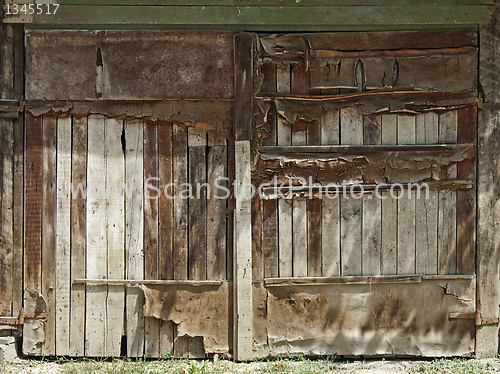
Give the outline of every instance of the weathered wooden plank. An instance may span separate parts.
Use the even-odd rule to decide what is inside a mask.
[[[185,185],[182,189],[180,184],[188,183],[188,147],[187,128],[179,124],[173,124],[172,150],[173,154],[173,180],[176,185],[174,189],[174,194],[177,198],[173,200],[173,217],[174,221],[173,244],[173,271],[174,279],[188,279],[188,201],[186,198]],[[187,337],[178,337],[176,330],[174,333],[174,352],[177,357],[182,357],[188,353],[188,341]],[[184,196],[184,199],[178,197]]]
[[[127,186],[132,186],[137,192],[132,199],[127,199],[126,204],[125,246],[126,250],[126,275],[128,280],[139,280],[144,279],[144,176],[144,126],[143,121],[135,120],[127,120],[125,128],[125,181]],[[126,287],[126,319],[127,357],[144,357],[144,319],[142,311],[144,303],[144,297],[142,291],[136,287]]]
[[[442,191],[439,193],[438,232],[438,274],[456,274],[457,268],[456,225],[457,213],[456,209],[457,207],[456,192],[452,191]],[[439,115],[439,142],[444,143],[457,143],[457,111],[450,111]],[[457,169],[455,164],[448,168],[448,174],[447,179],[452,179],[457,177]]]
[[[407,191],[402,192],[395,190],[393,194],[404,194],[397,202],[398,206],[397,231],[398,242],[397,253],[397,274],[415,274],[415,261],[416,255],[415,240],[415,203],[416,199]],[[397,119],[398,125],[397,129],[398,139],[398,144],[416,144],[416,131],[415,116],[409,116],[399,115]]]
[[[307,202],[305,199],[293,199],[292,204],[292,227],[293,241],[292,245],[293,251],[293,276],[307,276],[308,270],[308,225]],[[294,64],[291,67],[291,79],[290,93],[297,94],[303,95],[307,94],[307,88],[305,66]],[[307,131],[292,131],[292,145],[307,145]]]
[[[353,197],[349,193],[341,198],[341,220],[341,275],[361,275],[362,267],[362,201],[359,196]],[[356,108],[346,108],[340,110],[340,138],[341,144],[359,145],[363,144],[363,120],[361,115]]]
[[[106,187],[115,189],[110,194],[106,202],[106,217],[107,279],[123,279],[125,275],[125,230],[124,226],[125,220],[125,192],[120,191],[125,182],[125,165],[124,152],[121,140],[124,128],[123,120],[111,119],[105,119],[105,149],[106,171]],[[124,324],[125,292],[124,286],[118,285],[108,285],[108,292],[106,302],[106,357],[118,357],[121,353],[121,339],[124,332],[123,328]]]
[[[381,194],[382,204],[382,216],[381,220],[382,224],[382,241],[383,245],[381,251],[381,256],[382,260],[381,265],[381,275],[390,275],[397,274],[397,229],[393,226],[397,225],[397,201],[391,197],[388,192],[382,192]],[[393,145],[397,144],[397,116],[392,114],[388,115],[382,115],[381,134],[381,143],[385,145]]]
[[[292,276],[293,272],[293,244],[292,221],[292,201],[278,200],[278,223],[277,228],[278,232],[279,266],[279,276]],[[290,93],[291,76],[290,73],[290,65],[285,64],[283,65],[278,65],[276,75],[277,92],[282,93]],[[287,124],[284,118],[279,114],[277,114],[277,145],[292,145],[292,135],[291,126]],[[275,235],[271,230],[268,237]],[[272,216],[272,211],[268,213]],[[268,235],[265,231],[264,235]]]
[[[55,305],[56,329],[55,333],[56,339],[56,355],[69,356],[70,348],[70,332],[71,320],[70,316],[71,306],[71,207],[70,188],[72,169],[72,117],[66,117],[57,119],[57,154],[56,197],[57,201],[56,220],[56,268],[55,291],[56,301]]]
[[[234,317],[234,330],[233,350],[236,360],[240,361],[252,359],[253,355],[252,347],[253,343],[252,331],[253,317],[252,288],[252,249],[251,226],[251,199],[240,198],[243,196],[250,196],[248,186],[251,184],[250,141],[235,141],[235,181],[240,191],[236,199],[236,204],[234,218],[235,242],[234,273],[234,305],[233,309]]]
[[[255,281],[263,281],[265,276],[264,261],[264,239],[265,241],[264,232],[266,227],[263,224],[263,207],[260,207],[266,202],[257,196],[252,199],[252,273],[252,279]],[[276,201],[274,205],[276,206]]]
[[[362,244],[362,275],[380,275],[381,269],[381,262],[384,258],[381,258],[382,237],[382,221],[381,200],[374,195],[368,194],[363,197],[363,211],[362,234],[363,241]],[[364,145],[374,145],[381,144],[381,115],[376,116],[363,117],[363,129]]]
[[[87,243],[86,262],[86,278],[103,279],[107,277],[107,251],[103,250],[107,247],[106,235],[107,237],[106,202],[104,190],[106,181],[105,140],[105,119],[98,115],[90,115],[88,119],[88,147],[87,170],[87,226],[86,239]],[[106,311],[107,285],[87,285],[86,299],[85,355],[91,357],[103,357],[106,353],[106,336],[107,326]]]
[[[99,13],[94,6],[69,5],[61,8],[55,15],[34,15],[32,24],[73,24],[77,23],[94,24],[123,24],[124,19],[130,24],[200,25],[231,25],[234,30],[239,25],[246,25],[263,26],[275,24],[277,20],[282,20],[279,27],[284,31],[289,31],[293,25],[301,24],[302,29],[308,30],[307,25],[339,26],[354,25],[362,25],[453,24],[464,25],[488,22],[488,8],[484,6],[433,6],[410,7],[406,6],[383,6],[377,7],[377,12],[373,11],[372,7],[332,6],[326,8],[322,6],[294,7],[268,6],[264,8],[257,6],[227,6],[223,7],[183,6],[160,7],[156,6],[141,7],[131,6],[122,7],[106,6],[99,6]]]
[[[159,258],[158,263],[159,279],[173,279],[173,220],[172,199],[168,198],[165,193],[165,189],[168,184],[172,182],[172,123],[159,121],[158,124],[158,172],[161,194],[158,202],[159,206],[159,245],[158,252]],[[174,342],[173,330],[174,328],[172,321],[166,321],[160,320],[160,356],[167,354],[173,355],[174,351],[173,341]],[[170,195],[173,191],[169,189],[167,191]]]
[[[476,188],[466,191],[457,191],[457,274],[475,274],[476,214]],[[476,139],[477,117],[477,107],[468,107],[458,110],[458,119],[457,142],[461,143],[466,142],[474,142]],[[476,175],[476,160],[469,160],[457,165],[457,178],[468,178],[475,179]]]
[[[499,292],[499,268],[500,240],[497,225],[500,215],[500,197],[497,189],[492,189],[491,183],[499,179],[500,164],[498,156],[500,152],[500,113],[496,111],[481,111],[478,120],[478,149],[477,182],[478,199],[477,204],[478,219],[477,226],[477,253],[476,257],[477,287],[477,308],[481,313],[482,318],[493,318],[498,317]],[[499,2],[495,1],[495,10],[488,25],[481,26],[479,30],[480,41],[479,82],[482,88],[485,102],[492,103],[500,103],[500,63],[498,53],[500,49],[500,23]],[[496,357],[498,350],[498,325],[488,325],[477,327],[475,353],[480,357]]]
[[[194,280],[207,280],[207,188],[203,186],[207,181],[207,159],[206,154],[207,138],[206,133],[194,128],[188,127],[188,156],[189,184],[191,185],[193,198],[189,199],[189,212],[188,223],[189,227],[188,266],[189,279]],[[200,337],[189,337],[189,358],[204,358],[205,354],[202,341]]]
[[[438,210],[438,191],[430,190],[428,198],[422,196],[416,200],[415,226],[416,244],[416,273],[421,274],[437,274],[437,260]],[[434,144],[438,142],[438,114],[430,112],[420,115],[416,118],[416,137],[417,144]]]
[[[234,74],[235,115],[234,128],[235,140],[250,140],[252,136],[252,117],[253,106],[252,102],[253,80],[253,34],[240,34],[234,36]]]
[[[279,256],[279,240],[282,238],[277,236],[281,227],[278,227],[277,205],[275,200],[261,200],[262,208],[262,249],[264,256],[264,277],[275,277],[284,273],[291,273],[292,267],[291,258],[283,258]],[[280,217],[286,224],[287,222],[288,216]],[[286,249],[291,255],[291,247]],[[284,261],[289,261],[289,263],[284,263]],[[260,278],[256,278],[257,281]]]
[[[55,118],[45,116],[42,121],[43,125],[43,151],[42,166],[43,170],[42,193],[42,234],[42,293],[46,299],[47,307],[47,316],[45,342],[43,350],[43,354],[49,356],[56,354],[56,291],[56,249],[56,216],[57,212],[56,199],[57,194],[56,185],[56,164],[57,123]]]
[[[321,245],[322,249],[322,270],[323,276],[327,277],[340,276],[340,197],[333,199],[323,198],[322,209],[322,224],[321,222],[322,241]],[[321,145],[332,145],[339,144],[340,127],[339,116],[339,111],[325,113],[321,118]]]
[[[26,118],[25,157],[25,168],[26,172],[25,181],[26,196],[25,209],[25,225],[24,272],[24,307],[25,311],[31,313],[36,311],[36,300],[33,299],[28,291],[40,292],[41,288],[41,263],[42,245],[41,241],[42,219],[42,166],[43,144],[42,117],[35,117],[27,113]],[[36,345],[39,337],[36,330],[39,326],[36,321],[25,321],[23,329],[23,353],[31,355],[42,355],[42,345]]]
[[[86,197],[80,192],[76,197],[73,191],[77,191],[78,186],[82,186],[83,190],[87,191],[87,117],[81,118],[73,118],[72,137],[71,174],[71,245],[71,279],[80,278],[84,278],[86,274]],[[81,284],[72,284],[71,289],[71,311],[69,356],[80,357],[84,355],[85,329],[85,285]]]
[[[158,188],[158,180],[149,180],[149,178],[157,178],[158,174],[158,152],[157,123],[150,121],[144,121],[144,177],[146,181],[144,195],[144,279],[158,279],[158,207],[157,192],[152,188]],[[146,357],[159,357],[160,353],[159,348],[159,323],[158,319],[152,318],[145,318],[145,353]]]
[[[228,280],[233,280],[234,250],[234,211],[235,203],[234,196],[232,193],[227,204],[226,213],[226,221],[227,229],[226,234],[227,238],[226,265],[226,276]],[[227,145],[228,149],[228,156],[227,160],[228,164],[228,170],[227,170],[229,182],[228,188],[232,189],[234,187],[235,175],[235,146],[234,142],[228,141]]]

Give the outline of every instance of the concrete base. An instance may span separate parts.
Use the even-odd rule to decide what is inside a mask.
[[[7,337],[0,337],[0,363],[5,362],[15,361],[18,357],[16,347],[15,338],[11,336]]]

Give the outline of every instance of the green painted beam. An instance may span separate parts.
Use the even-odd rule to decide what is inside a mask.
[[[434,6],[438,5],[442,6],[479,5],[493,5],[495,0],[350,0],[297,0],[258,0],[220,0],[216,2],[212,0],[188,0],[184,1],[180,0],[58,0],[57,3],[64,5],[92,5],[105,6],[109,5],[118,6],[131,6],[135,5],[152,6],[245,6],[341,6]]]
[[[211,26],[211,28],[228,27],[235,29],[249,25],[262,30],[272,26],[288,32],[294,26],[306,31],[308,26],[325,27],[335,27],[369,25],[373,26],[390,25],[396,26],[415,25],[466,25],[489,22],[489,6],[376,6],[319,6],[297,7],[263,6],[110,6],[93,6],[61,5],[55,15],[33,15],[33,24],[84,25],[116,25],[130,24],[153,25],[170,25],[176,28],[183,25],[195,26],[200,25]],[[246,27],[244,29],[253,31]]]

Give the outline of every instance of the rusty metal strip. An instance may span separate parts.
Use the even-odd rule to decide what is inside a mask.
[[[483,103],[480,108],[480,109],[487,110],[500,110],[500,103]]]
[[[497,324],[499,323],[499,318],[483,319],[481,317],[481,313],[477,310],[473,313],[449,313],[448,318],[450,319],[448,320],[459,319],[474,319],[475,321],[475,325],[478,326]]]

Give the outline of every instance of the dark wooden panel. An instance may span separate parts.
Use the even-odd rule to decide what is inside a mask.
[[[277,200],[262,200],[262,215],[263,213],[262,222],[262,249],[264,256],[264,277],[278,277],[279,262],[278,253],[279,253],[278,244],[278,228],[277,205]]]
[[[262,281],[264,278],[264,264],[263,241],[263,236],[262,234],[264,230],[263,223],[263,219],[261,206],[264,201],[261,202],[260,198],[257,195],[252,202],[252,267],[253,275],[252,277],[253,281]]]
[[[94,33],[81,31],[45,32],[30,31],[26,37],[26,99],[96,99],[96,63],[97,39]]]
[[[234,65],[235,87],[235,118],[234,122],[235,136],[235,141],[250,140],[252,135],[252,112],[253,108],[252,103],[253,75],[253,34],[239,34],[234,36]]]
[[[41,290],[41,251],[42,205],[42,151],[43,147],[42,136],[42,117],[37,117],[27,114],[26,119],[25,152],[25,189],[26,193],[25,210],[25,237],[24,260],[24,289]]]
[[[101,41],[103,64],[107,79],[104,86],[103,97],[111,99],[130,98],[149,98],[164,99],[168,98],[185,99],[228,99],[233,97],[233,33],[209,31],[205,32],[183,31],[155,32],[125,32],[107,32]]]
[[[476,228],[476,188],[464,191],[457,191],[457,274],[475,274],[475,250]],[[458,109],[458,135],[457,139],[459,143],[472,142],[476,141],[477,115],[477,106]],[[471,159],[458,164],[457,169],[457,178],[476,179],[476,159]]]

